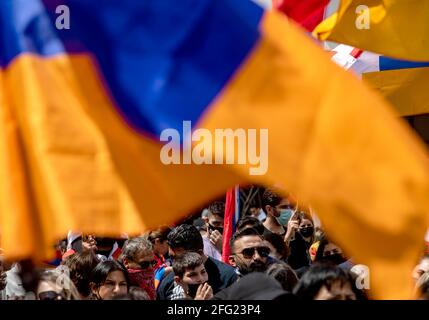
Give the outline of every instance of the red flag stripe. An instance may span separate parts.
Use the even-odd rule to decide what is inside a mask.
[[[231,254],[231,249],[229,243],[233,233],[234,226],[235,204],[235,190],[234,188],[227,191],[226,196],[225,208],[224,223],[223,241],[222,252],[222,261],[229,264],[229,257]]]
[[[325,10],[331,0],[309,0],[305,1],[299,0],[273,0],[273,7],[284,13],[289,17],[297,22],[303,27],[307,30],[311,32],[324,18]]]

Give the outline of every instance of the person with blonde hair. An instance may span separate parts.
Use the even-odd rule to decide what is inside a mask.
[[[426,271],[420,276],[416,283],[416,286],[415,286],[417,294],[417,299],[422,300],[429,300],[429,271]]]
[[[67,268],[63,267],[58,268],[53,270],[43,271],[40,276],[36,292],[36,300],[79,300],[80,296],[75,286],[68,276],[67,272]]]

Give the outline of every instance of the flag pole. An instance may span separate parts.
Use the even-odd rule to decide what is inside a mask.
[[[235,231],[237,222],[238,222],[240,213],[239,208],[239,185],[237,185],[233,188],[229,189],[226,193],[225,205],[224,224],[223,238],[222,251],[222,262],[229,264],[229,256],[231,255],[230,240]]]

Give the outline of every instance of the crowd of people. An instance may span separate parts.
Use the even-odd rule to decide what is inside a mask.
[[[42,267],[35,267],[26,261],[12,263],[2,259],[0,271],[0,300],[29,299],[52,300],[259,300],[305,299],[310,300],[363,300],[371,298],[369,288],[364,285],[365,266],[357,264],[329,239],[315,216],[309,210],[267,188],[262,195],[262,205],[252,207],[237,223],[235,232],[229,241],[230,251],[226,261],[222,251],[225,241],[223,232],[225,205],[223,201],[216,201],[207,206],[200,216],[189,222],[146,232],[137,237],[103,238],[70,232],[67,238],[58,243],[59,257]],[[429,300],[429,255],[422,253],[422,257],[411,275],[416,285],[416,298]]]

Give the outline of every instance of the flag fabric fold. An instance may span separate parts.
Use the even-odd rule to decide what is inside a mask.
[[[338,42],[399,59],[422,61],[429,61],[429,42],[426,35],[429,31],[429,0],[410,0],[406,1],[388,0],[370,0],[366,1],[356,0],[343,0],[338,2],[337,10],[326,18],[312,31],[318,39]]]
[[[398,113],[402,116],[412,116],[429,113],[429,91],[424,89],[429,81],[429,62],[415,62],[393,59],[370,52],[361,50],[345,45],[340,44],[332,49],[333,55],[332,60],[344,68],[352,71],[371,87],[380,92],[395,108]]]

